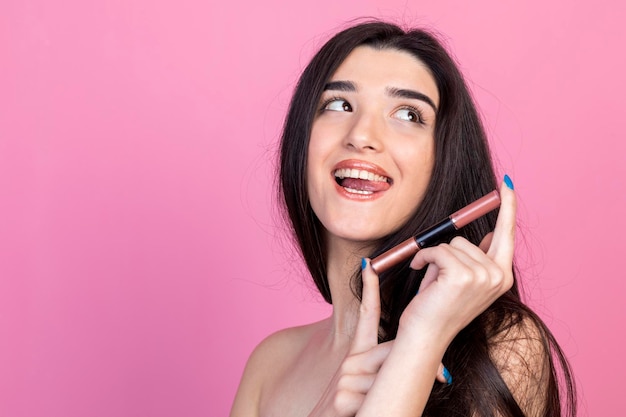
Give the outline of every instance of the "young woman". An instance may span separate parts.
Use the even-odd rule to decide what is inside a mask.
[[[321,294],[334,308],[329,319],[273,334],[260,344],[249,359],[230,416],[574,416],[575,396],[568,364],[545,324],[520,301],[513,264],[516,199],[511,180],[496,181],[483,128],[462,76],[451,58],[433,36],[421,30],[404,31],[390,23],[368,22],[342,31],[325,44],[303,72],[295,91],[283,131],[280,159],[280,191],[302,255]],[[421,250],[413,258],[377,275],[368,261],[495,189],[500,190],[501,209],[468,225],[448,243]]]

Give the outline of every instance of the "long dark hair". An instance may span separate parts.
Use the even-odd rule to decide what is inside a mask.
[[[324,86],[346,57],[358,46],[365,45],[378,49],[394,49],[410,53],[428,67],[437,85],[440,99],[435,130],[435,161],[431,179],[422,201],[413,217],[399,230],[380,240],[370,257],[376,256],[496,188],[497,184],[484,129],[464,80],[454,61],[435,37],[426,31],[416,29],[405,31],[393,24],[375,21],[360,24],[342,31],[329,40],[313,58],[304,71],[296,87],[285,122],[280,148],[279,191],[304,260],[320,293],[328,303],[332,303],[326,272],[327,256],[324,239],[324,229],[311,207],[306,190],[306,161],[311,129]],[[455,378],[453,386],[435,385],[424,414],[435,416],[492,416],[497,411],[503,416],[525,416],[489,356],[489,345],[500,335],[529,319],[540,332],[545,352],[549,358],[550,375],[546,380],[548,397],[542,407],[542,416],[560,416],[565,409],[570,416],[575,415],[575,390],[566,359],[545,324],[520,301],[518,286],[515,282],[514,287],[459,333],[450,345],[444,357],[444,362]],[[382,312],[379,340],[385,341],[396,337],[400,315],[416,293],[424,272],[410,270],[406,261],[380,275]],[[496,214],[492,213],[465,227],[461,234],[476,245],[495,226]],[[359,298],[361,288],[360,271],[355,271],[352,287]],[[558,382],[559,372],[565,381],[566,397],[561,398]]]

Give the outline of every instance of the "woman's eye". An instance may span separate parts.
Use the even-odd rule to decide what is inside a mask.
[[[420,113],[417,110],[408,108],[403,108],[395,112],[395,116],[399,119],[417,123],[423,123],[423,120]]]
[[[324,107],[324,110],[337,111],[351,112],[352,111],[352,107],[351,106],[346,100],[342,99],[334,99],[332,100],[327,102]]]

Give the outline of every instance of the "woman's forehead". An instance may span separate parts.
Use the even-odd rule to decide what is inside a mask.
[[[403,88],[417,90],[427,95],[438,105],[439,99],[438,90],[435,80],[427,66],[421,61],[409,52],[390,48],[379,49],[364,45],[354,49],[346,58],[331,77],[329,81],[349,81],[359,88]]]

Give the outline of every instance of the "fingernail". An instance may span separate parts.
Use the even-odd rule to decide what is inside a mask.
[[[505,184],[509,189],[514,190],[514,185],[511,179],[508,175],[505,174],[504,176],[504,180]]]
[[[365,258],[362,258],[361,266],[362,270],[366,268],[367,264],[367,262]]]
[[[443,370],[443,375],[446,380],[446,381],[449,386],[452,382],[452,377],[450,373],[446,367],[444,365]]]

